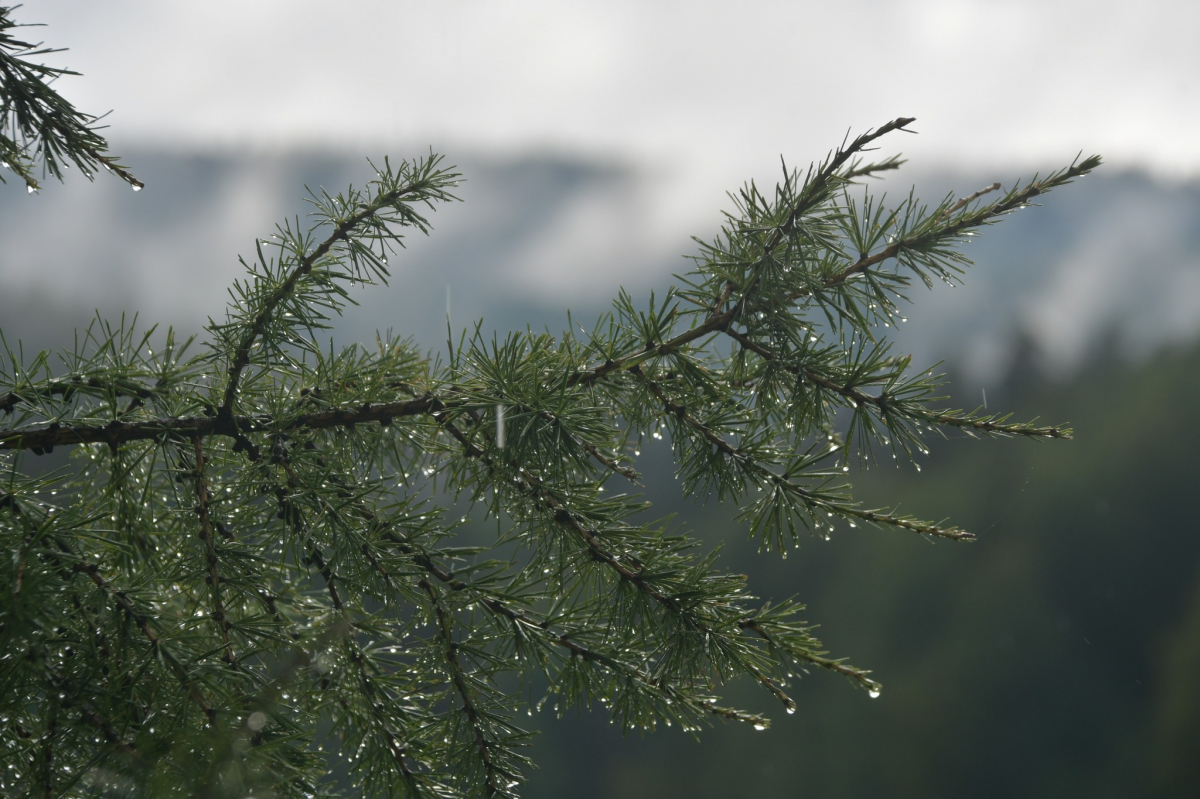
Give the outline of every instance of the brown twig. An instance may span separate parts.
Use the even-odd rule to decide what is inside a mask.
[[[233,651],[230,635],[231,626],[222,599],[220,587],[221,582],[210,514],[210,502],[212,495],[209,490],[205,473],[206,462],[201,438],[196,436],[193,440],[193,449],[195,460],[194,469],[192,474],[198,499],[197,511],[199,518],[199,527],[198,534],[205,547],[212,607],[211,617],[217,625],[222,636],[224,647],[223,660],[232,667],[236,667],[237,663]]]
[[[222,417],[218,415],[155,418],[134,422],[113,421],[103,424],[52,424],[32,430],[14,429],[0,429],[0,450],[31,450],[36,453],[53,451],[54,446],[99,443],[115,447],[128,442],[169,437],[189,438],[219,435],[239,439],[250,433],[268,430],[327,429],[372,422],[389,423],[392,419],[425,414],[437,408],[437,403],[432,396],[389,403],[365,404],[355,409],[334,409],[298,415],[282,425],[275,416],[267,414]]]

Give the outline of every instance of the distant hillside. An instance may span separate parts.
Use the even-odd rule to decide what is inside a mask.
[[[202,154],[156,150],[127,154],[149,187],[136,195],[117,181],[50,183],[35,197],[13,183],[0,188],[0,328],[34,346],[70,343],[55,313],[61,307],[72,324],[85,323],[96,306],[109,315],[138,311],[142,320],[198,330],[207,316],[223,314],[227,286],[241,273],[237,254],[253,255],[253,239],[269,235],[276,221],[305,214],[304,185],[336,191],[371,177],[365,159],[335,152]],[[411,239],[409,250],[394,260],[394,286],[355,295],[363,304],[342,323],[342,337],[369,341],[375,329],[392,328],[433,348],[444,345],[446,286],[451,286],[453,323],[461,329],[486,316],[485,330],[566,325],[566,307],[586,323],[605,307],[622,284],[639,296],[668,284],[670,274],[689,266],[680,256],[695,251],[688,235],[711,236],[729,200],[717,193],[701,202],[671,178],[634,167],[539,155],[507,162],[456,154],[467,180],[460,186],[464,202],[437,211],[433,237]],[[955,355],[969,364],[975,380],[992,381],[1004,366],[1012,329],[1023,326],[1038,336],[1054,370],[1069,369],[1102,332],[1117,327],[1129,351],[1147,353],[1163,342],[1187,340],[1200,331],[1200,186],[1159,184],[1144,175],[1102,171],[1045,199],[1045,207],[1018,213],[973,242],[968,251],[979,263],[961,288],[916,289],[910,320],[900,332],[900,346],[924,361]],[[938,175],[907,169],[880,187],[898,198],[915,183],[919,196],[933,203],[951,189],[964,194],[996,179],[1010,181],[1019,175]]]

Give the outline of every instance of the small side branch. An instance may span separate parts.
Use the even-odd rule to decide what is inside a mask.
[[[738,462],[741,467],[761,481],[771,484],[798,497],[810,508],[818,508],[843,516],[851,517],[875,524],[896,527],[931,536],[963,541],[976,539],[973,534],[956,527],[945,527],[911,518],[873,510],[865,510],[851,503],[834,501],[800,485],[786,476],[777,474],[764,465],[747,456],[745,452],[727,441],[689,412],[686,407],[671,400],[657,383],[648,377],[640,368],[631,370],[663,405],[665,411],[675,416],[724,455]]]
[[[230,635],[231,626],[221,595],[221,582],[210,514],[210,503],[212,495],[209,490],[205,473],[206,460],[201,439],[197,436],[193,440],[194,464],[193,477],[198,500],[197,511],[199,518],[199,529],[198,534],[205,547],[212,608],[211,617],[221,633],[224,646],[223,660],[232,667],[236,667],[237,663],[233,651]]]
[[[453,685],[463,704],[462,710],[474,734],[476,747],[485,772],[488,797],[508,795],[507,784],[516,780],[517,776],[506,771],[494,762],[491,743],[487,737],[479,711],[470,688],[467,683],[467,677],[458,654],[458,644],[454,641],[451,617],[441,602],[438,591],[428,579],[423,579],[417,584],[429,596],[437,618],[437,628],[444,647],[444,659]]]
[[[949,413],[931,411],[923,407],[901,409],[896,399],[885,394],[872,395],[853,387],[843,386],[813,370],[804,368],[785,360],[768,347],[731,328],[727,328],[723,332],[747,350],[770,362],[777,362],[788,372],[824,389],[845,397],[857,405],[872,406],[878,409],[881,416],[885,418],[890,413],[901,413],[926,422],[962,428],[968,428],[989,434],[1064,439],[1072,438],[1072,430],[1060,426],[1040,427],[1029,424],[1011,424],[1004,421],[1007,417],[996,415],[981,417],[960,416]]]
[[[339,612],[344,609],[344,604],[337,586],[337,577],[325,558],[320,548],[307,532],[299,510],[290,499],[286,490],[279,486],[275,492],[282,516],[292,527],[297,536],[309,548],[305,558],[315,565],[324,580],[334,608]],[[287,474],[290,486],[297,487],[304,484],[286,457],[277,453],[274,457]]]
[[[337,244],[347,240],[354,230],[381,210],[421,191],[423,186],[419,184],[410,184],[387,193],[365,206],[358,212],[336,225],[332,233],[311,252],[304,256],[284,281],[266,299],[237,346],[227,371],[228,380],[219,413],[224,416],[231,416],[242,372],[249,363],[251,352],[279,305],[294,291],[299,280],[310,273],[316,264]]]
[[[850,665],[840,660],[827,658],[798,646],[789,645],[765,629],[755,617],[748,617],[738,622],[741,628],[755,633],[775,649],[781,651],[794,658],[847,677],[857,682],[870,692],[872,696],[877,696],[882,689],[882,685],[868,676],[869,672]]]

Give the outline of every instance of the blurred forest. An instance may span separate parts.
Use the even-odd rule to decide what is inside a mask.
[[[527,722],[536,729],[529,797],[843,797],[1176,796],[1194,793],[1200,769],[1200,539],[1189,499],[1200,432],[1188,422],[1200,400],[1200,346],[1177,343],[1196,336],[1200,185],[1160,185],[1139,174],[1092,177],[1047,199],[1045,208],[1007,220],[968,251],[979,263],[956,292],[919,293],[899,344],[920,363],[951,355],[960,361],[946,367],[957,407],[988,406],[1075,427],[1074,442],[937,439],[920,472],[882,452],[878,466],[851,476],[860,499],[961,526],[981,536],[975,544],[934,543],[893,531],[842,529],[828,541],[812,536],[786,559],[758,553],[730,507],[697,504],[678,495],[667,441],[649,441],[639,465],[657,516],[672,513],[711,546],[724,545],[723,562],[732,571],[748,573],[759,597],[801,599],[830,652],[873,671],[886,687],[878,700],[826,673],[807,675],[791,691],[801,708],[790,717],[748,685],[731,686],[729,701],[773,716],[768,732],[721,724],[693,739],[674,730],[623,737],[601,709],[555,719],[550,707]],[[26,352],[67,345],[97,305],[109,318],[140,308],[145,321],[173,320],[189,331],[220,312],[224,288],[241,270],[232,255],[304,206],[296,201],[303,183],[336,187],[362,177],[358,159],[184,157],[152,153],[139,159],[148,191],[76,181],[31,198],[22,191],[0,191],[0,329]],[[619,168],[535,160],[514,164],[475,164],[460,207],[434,220],[439,229],[402,256],[395,286],[362,294],[365,305],[337,328],[337,342],[370,341],[375,328],[394,327],[436,348],[444,338],[444,286],[454,283],[456,328],[486,313],[490,327],[561,325],[567,305],[587,324],[612,291],[586,287],[591,299],[533,292],[550,271],[527,271],[532,262],[603,275],[585,256],[630,264],[635,294],[687,265],[652,253],[630,261],[622,248],[565,250],[555,232],[566,223],[600,219],[599,240],[626,229],[643,179]],[[1048,317],[1071,335],[1098,340],[1081,364],[1038,351],[1062,343]],[[994,178],[962,175],[922,179],[921,194],[933,200],[943,188],[973,188]],[[1032,337],[1002,332],[1032,321],[1021,310],[1049,297]],[[1105,324],[1121,325],[1123,337],[1095,334]],[[58,452],[33,463],[43,468],[65,462]],[[1010,366],[979,369],[985,355]]]
[[[1200,533],[1194,520],[1194,460],[1200,448],[1200,431],[1186,421],[1200,398],[1200,348],[1177,349],[1132,366],[1101,350],[1070,384],[1054,384],[1038,371],[1036,353],[1026,345],[990,405],[1075,426],[1076,440],[1068,442],[957,439],[937,442],[919,474],[909,465],[893,469],[890,453],[854,480],[860,496],[880,505],[901,500],[909,513],[950,520],[981,535],[976,544],[931,543],[891,531],[843,528],[827,542],[814,536],[787,560],[757,552],[727,507],[695,507],[672,491],[667,445],[658,442],[659,478],[649,492],[659,514],[677,509],[711,545],[725,541],[724,562],[731,570],[746,572],[760,597],[800,596],[828,649],[874,671],[886,688],[876,701],[827,673],[807,674],[793,690],[800,710],[787,717],[748,686],[737,686],[729,695],[775,719],[767,732],[720,725],[695,740],[675,730],[625,738],[599,713],[540,719],[534,757],[541,767],[527,792],[534,797],[782,797],[817,795],[847,797],[1190,796],[1200,781]]]

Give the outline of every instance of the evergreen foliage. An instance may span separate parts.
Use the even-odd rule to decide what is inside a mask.
[[[367,347],[336,348],[321,336],[358,287],[385,282],[405,234],[429,232],[428,212],[453,197],[460,176],[437,155],[379,165],[364,187],[310,194],[312,223],[286,220],[256,246],[223,318],[210,321],[202,346],[98,319],[68,352],[28,357],[6,340],[0,372],[0,533],[4,565],[0,791],[10,796],[313,796],[336,792],[327,774],[339,757],[358,793],[368,796],[512,796],[528,771],[517,710],[550,701],[558,708],[601,705],[624,730],[731,720],[766,728],[767,717],[724,705],[717,694],[730,679],[748,676],[792,713],[788,682],[807,669],[830,670],[877,697],[881,686],[866,671],[825,653],[794,600],[765,602],[669,521],[650,521],[649,508],[630,491],[643,438],[668,436],[685,490],[735,503],[761,546],[784,554],[804,528],[826,535],[832,518],[958,541],[973,537],[963,529],[857,504],[842,477],[851,460],[886,451],[909,458],[947,428],[988,436],[1069,438],[1069,429],[940,407],[942,379],[891,353],[885,335],[913,279],[955,281],[969,262],[956,248],[979,229],[1098,166],[1095,156],[982,201],[986,192],[925,206],[911,195],[893,207],[856,188],[864,179],[901,166],[899,158],[866,159],[876,140],[913,122],[903,117],[849,141],[804,172],[786,168],[773,191],[742,187],[718,237],[700,244],[691,272],[643,306],[624,292],[593,328],[489,337],[450,331],[444,358],[388,334]],[[55,103],[24,101],[49,74],[25,65],[26,83],[4,79],[4,101],[29,153],[29,119],[48,172],[65,157],[84,167],[104,162],[97,142],[47,119],[92,119]],[[496,537],[485,546],[466,546],[457,533],[468,505],[495,523]],[[71,446],[71,467],[39,475],[28,458]],[[27,182],[29,159],[6,159]]]

